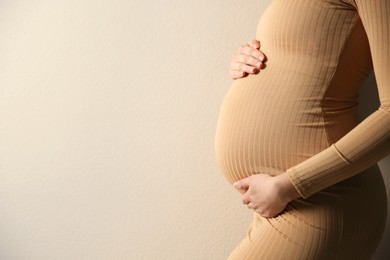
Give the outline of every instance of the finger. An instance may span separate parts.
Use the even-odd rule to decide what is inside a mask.
[[[231,64],[231,70],[240,71],[241,71],[252,74],[255,73],[259,72],[259,69],[251,66],[244,63],[236,62],[235,62]]]
[[[233,57],[233,63],[240,63],[249,65],[257,68],[261,68],[261,67],[263,63],[258,59],[254,58],[254,57],[242,54],[238,54]]]
[[[263,216],[265,214],[258,208],[257,208],[253,210]]]
[[[261,51],[251,47],[252,46],[246,45],[241,45],[236,53],[237,54],[244,54],[250,56],[251,56],[262,61],[265,60],[265,56]]]
[[[243,196],[242,199],[242,203],[245,204],[249,204],[250,202],[249,198],[247,196]]]
[[[234,183],[233,186],[237,189],[248,189],[249,187],[249,183],[247,183],[245,179],[242,180]]]
[[[260,41],[259,41],[255,39],[251,40],[248,44],[252,47],[258,49],[260,49]]]
[[[234,70],[230,70],[229,74],[231,78],[236,79],[241,78],[247,75],[247,73],[243,71]]]

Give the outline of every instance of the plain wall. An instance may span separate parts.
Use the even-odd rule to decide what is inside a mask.
[[[263,10],[270,1],[162,1],[74,0],[52,1],[2,0],[0,7],[0,259],[12,260],[27,259],[95,259],[225,259],[244,236],[252,218],[252,211],[241,204],[241,194],[230,186],[217,167],[214,154],[214,136],[219,110],[224,97],[232,82],[228,75],[229,62],[237,47],[255,37],[256,26]],[[365,90],[373,98],[362,106],[363,114],[377,106],[372,77]],[[376,259],[390,254],[386,245],[390,240],[388,227]],[[380,164],[390,188],[390,161],[388,157]]]

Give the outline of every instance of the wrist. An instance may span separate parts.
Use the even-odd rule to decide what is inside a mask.
[[[280,188],[281,195],[287,202],[287,203],[291,201],[301,197],[301,195],[300,194],[291,181],[287,173],[285,172],[283,173],[278,175],[274,177],[277,183]]]

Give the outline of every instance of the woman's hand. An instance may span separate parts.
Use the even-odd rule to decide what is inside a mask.
[[[261,68],[265,67],[264,63],[266,59],[265,55],[260,51],[260,42],[255,39],[248,43],[240,46],[236,52],[233,56],[230,66],[229,74],[231,78],[236,79],[247,76],[249,74],[254,74],[259,72]]]
[[[246,178],[236,182],[232,185],[237,189],[247,190],[242,196],[242,200],[243,204],[247,204],[247,207],[252,209],[264,217],[274,217],[284,210],[289,202],[297,198],[301,197],[289,179],[288,175],[285,173],[275,176],[263,173],[258,174],[254,174]]]

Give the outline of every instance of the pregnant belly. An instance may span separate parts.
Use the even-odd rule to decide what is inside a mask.
[[[217,162],[222,172],[230,183],[249,176],[255,173],[267,173],[273,175],[280,174],[290,167],[304,160],[328,146],[324,129],[317,127],[307,127],[302,121],[300,104],[297,100],[297,93],[290,93],[293,86],[285,85],[271,84],[257,75],[251,75],[243,79],[235,80],[225,97],[221,107],[216,129],[215,142],[215,150]]]

